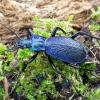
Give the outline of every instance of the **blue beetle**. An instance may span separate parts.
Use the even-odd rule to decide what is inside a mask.
[[[88,55],[88,53],[84,46],[83,45],[83,44],[76,40],[74,39],[79,35],[86,35],[92,38],[94,38],[100,40],[100,38],[86,33],[82,31],[77,32],[77,33],[72,35],[71,37],[63,36],[55,36],[55,35],[57,31],[58,30],[59,30],[66,34],[66,32],[62,29],[59,27],[55,27],[51,34],[50,38],[46,39],[45,37],[39,35],[35,35],[31,29],[28,29],[28,32],[27,39],[23,38],[23,39],[17,34],[9,28],[5,26],[5,25],[1,23],[4,26],[8,29],[20,39],[20,40],[14,43],[14,46],[16,46],[12,49],[10,50],[14,50],[20,48],[28,48],[33,51],[36,51],[36,54],[31,57],[25,65],[22,70],[18,75],[18,77],[20,73],[25,70],[26,66],[30,63],[37,57],[38,53],[38,51],[45,51],[48,57],[48,59],[52,67],[56,72],[60,73],[56,68],[52,60],[51,61],[51,56],[58,59],[63,61],[63,62],[67,63],[71,66],[75,68],[80,69],[80,67],[73,64],[74,63],[80,63],[86,60]],[[88,70],[91,71],[93,70]],[[8,51],[10,51],[9,49]]]
[[[54,56],[53,57],[63,61],[63,62],[67,63],[71,66],[75,68],[80,69],[80,67],[79,66],[75,66],[74,63],[81,63],[86,60],[88,56],[88,52],[87,51],[83,45],[83,44],[76,40],[74,39],[79,35],[87,35],[91,37],[91,38],[95,38],[100,40],[100,38],[98,37],[93,36],[93,35],[88,34],[84,33],[86,32],[80,31],[70,37],[64,36],[55,36],[56,33],[58,29],[65,33],[66,35],[66,32],[62,29],[59,27],[55,27],[50,37],[50,38],[47,39],[39,35],[35,35],[31,29],[28,29],[28,33],[29,35],[27,39],[22,39],[18,41],[15,43],[15,47],[20,48],[28,48],[33,51],[36,51],[36,55],[35,55],[31,58],[30,59],[28,63],[29,63],[35,59],[38,54],[38,51],[45,51],[48,57],[48,59],[51,65],[56,72],[58,72],[55,67],[54,63],[52,61],[50,56]],[[93,70],[88,70],[91,71]]]
[[[32,35],[28,38],[30,39],[22,39],[15,43],[15,47],[20,48],[28,48],[33,51],[45,51],[47,55],[53,56],[54,57],[65,62],[72,63],[80,63],[84,61],[87,57],[87,53],[88,54],[86,50],[82,44],[76,40],[75,40],[72,38],[64,36],[54,36],[47,39],[43,37],[38,35],[34,35],[30,29],[28,31],[32,33]],[[57,26],[56,28],[58,28]]]

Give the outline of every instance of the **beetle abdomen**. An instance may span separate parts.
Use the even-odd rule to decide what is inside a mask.
[[[54,36],[56,37],[52,37],[46,40],[45,45],[45,47],[46,53],[56,58],[69,63],[80,63],[84,61],[87,57],[87,52],[83,45],[79,42],[71,38],[63,36]]]

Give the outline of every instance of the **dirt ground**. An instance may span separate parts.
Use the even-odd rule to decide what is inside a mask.
[[[0,3],[0,21],[5,24],[5,25],[9,27],[21,36],[26,36],[28,27],[29,28],[34,28],[34,21],[31,19],[35,16],[38,15],[44,18],[59,18],[61,20],[66,20],[70,15],[74,15],[74,20],[72,22],[72,26],[76,28],[77,29],[79,29],[87,25],[90,19],[91,9],[96,9],[96,7],[100,5],[100,4],[99,0],[13,0],[1,0]],[[15,35],[12,35],[11,32],[1,25],[0,26],[0,42],[6,44],[12,41],[15,37]]]

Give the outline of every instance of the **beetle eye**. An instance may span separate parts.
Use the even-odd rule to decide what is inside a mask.
[[[25,45],[22,47],[26,48],[26,45]]]

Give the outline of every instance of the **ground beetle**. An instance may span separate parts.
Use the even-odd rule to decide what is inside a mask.
[[[17,34],[3,24],[2,23],[0,23],[8,29],[20,39],[19,41],[15,42],[14,43],[14,47],[13,49],[9,49],[8,51],[13,50],[20,48],[28,48],[33,51],[36,51],[36,54],[31,57],[28,61],[23,68],[21,72],[20,71],[17,77],[21,74],[22,71],[24,71],[28,64],[32,62],[37,56],[39,51],[45,51],[48,57],[48,59],[50,63],[50,64],[54,70],[58,73],[60,73],[56,68],[51,58],[51,56],[58,59],[63,61],[63,62],[67,63],[72,67],[76,68],[77,69],[81,69],[80,67],[73,64],[74,63],[80,63],[86,60],[88,55],[88,53],[86,49],[84,48],[83,44],[82,44],[78,41],[74,39],[79,35],[86,35],[92,38],[94,38],[100,40],[100,38],[86,33],[82,31],[77,32],[77,33],[72,35],[71,37],[63,36],[55,36],[55,35],[57,31],[58,30],[59,30],[66,34],[66,32],[62,29],[59,27],[55,27],[51,34],[50,38],[47,39],[39,35],[35,35],[31,29],[28,29],[28,32],[27,39],[22,38]],[[94,70],[90,70],[88,71],[92,71]],[[86,70],[88,69],[83,69]]]

